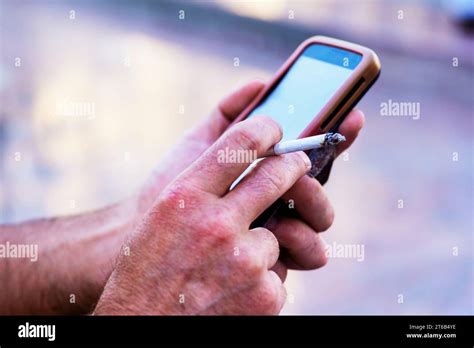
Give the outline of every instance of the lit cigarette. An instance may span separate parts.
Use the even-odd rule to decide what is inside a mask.
[[[267,151],[262,157],[266,157],[299,151],[304,151],[318,148],[323,147],[329,145],[336,145],[347,140],[344,136],[338,133],[328,133],[294,140],[285,141],[275,144],[273,148]]]

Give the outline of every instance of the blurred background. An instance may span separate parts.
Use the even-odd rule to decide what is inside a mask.
[[[332,258],[324,269],[308,272],[290,272],[287,284],[289,296],[283,314],[473,314],[473,120],[474,68],[472,27],[474,13],[472,1],[385,1],[381,0],[313,1],[0,1],[0,223],[12,223],[39,217],[72,214],[98,208],[131,195],[140,186],[167,151],[183,133],[205,117],[224,95],[254,78],[267,80],[303,40],[312,35],[326,35],[360,43],[377,51],[382,63],[382,76],[358,106],[366,113],[367,124],[355,145],[335,163],[326,189],[336,211],[335,224],[324,236],[327,244],[364,246],[364,259]],[[390,101],[420,103],[421,118],[381,116],[381,104]]]

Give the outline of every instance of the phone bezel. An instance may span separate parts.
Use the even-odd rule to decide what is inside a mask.
[[[288,59],[279,69],[271,80],[255,98],[244,110],[233,123],[244,120],[274,89],[307,47],[314,44],[322,44],[354,52],[362,56],[361,61],[346,80],[339,88],[322,109],[314,116],[312,120],[299,136],[298,138],[324,133],[330,130],[335,130],[349,112],[373,84],[379,75],[381,66],[378,58],[374,51],[366,47],[353,43],[341,40],[323,36],[314,36],[301,43]],[[322,128],[321,126],[329,116],[333,114],[336,109],[336,112],[329,123]],[[359,83],[361,79],[364,79],[362,84],[349,96],[349,92]]]

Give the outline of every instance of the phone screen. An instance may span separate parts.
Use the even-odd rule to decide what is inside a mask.
[[[307,47],[292,65],[278,84],[264,100],[250,113],[248,117],[256,115],[265,115],[277,121],[283,128],[283,140],[290,140],[297,139],[304,130],[355,69],[362,59],[361,55],[348,50],[320,44],[314,44]]]

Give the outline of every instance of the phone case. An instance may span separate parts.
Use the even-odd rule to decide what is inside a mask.
[[[296,60],[309,45],[316,44],[323,44],[351,51],[362,55],[362,59],[348,79],[344,82],[319,113],[315,115],[312,121],[299,136],[299,138],[325,133],[329,131],[336,132],[339,126],[347,115],[370,88],[377,79],[380,73],[381,67],[380,62],[375,52],[363,46],[356,44],[324,36],[314,36],[304,41],[287,60],[272,79],[256,97],[248,107],[241,113],[234,123],[244,120],[252,111],[256,107],[265,99],[278,84]],[[251,228],[262,226],[276,214],[282,214],[296,217],[297,213],[293,210],[288,209],[281,199],[273,204],[251,224]],[[328,180],[334,157],[328,160],[324,159],[326,164],[315,178],[322,184]],[[311,153],[309,155],[313,162],[315,156],[321,154]]]
[[[375,52],[363,46],[356,44],[324,36],[315,36],[306,40],[301,44],[298,47],[277,72],[272,79],[240,115],[234,122],[239,122],[246,118],[256,106],[260,104],[266,97],[278,84],[296,60],[309,45],[316,44],[322,44],[351,51],[362,55],[362,59],[351,75],[340,87],[318,114],[316,114],[312,121],[299,136],[300,138],[336,130],[345,117],[356,104],[375,81],[379,75],[380,71],[380,62]]]

